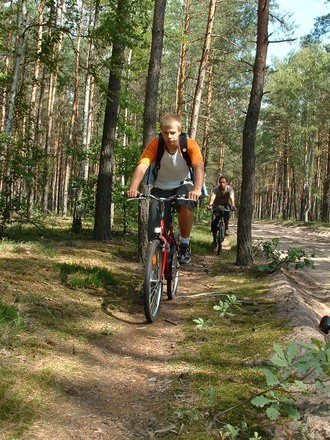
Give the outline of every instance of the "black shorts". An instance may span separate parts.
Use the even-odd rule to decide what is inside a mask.
[[[212,231],[216,231],[219,220],[221,215],[222,215],[225,220],[229,220],[230,219],[231,211],[231,206],[229,205],[217,205],[220,207],[224,207],[226,210],[221,213],[216,210],[217,209],[213,210],[211,222],[211,229]]]
[[[160,216],[158,202],[151,199],[149,206],[148,236],[149,242],[154,238],[155,234],[154,229],[160,226]],[[162,197],[166,198],[175,195],[188,195],[189,190],[188,190],[187,186],[183,185],[179,187],[171,190],[165,190],[153,187],[150,192],[150,193],[156,197]],[[165,221],[166,229],[170,228],[170,223],[171,201],[166,203],[165,210]],[[176,211],[180,205],[185,205],[188,209],[192,211],[196,205],[196,202],[180,200],[175,203],[177,204]]]

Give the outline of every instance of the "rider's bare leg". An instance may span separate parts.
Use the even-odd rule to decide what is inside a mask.
[[[190,209],[183,205],[179,205],[179,210],[178,219],[181,236],[183,238],[189,238],[190,236],[191,231],[193,222],[193,213]]]

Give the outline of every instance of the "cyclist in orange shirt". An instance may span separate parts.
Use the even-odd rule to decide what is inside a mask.
[[[184,157],[180,147],[180,136],[182,132],[182,122],[180,117],[176,115],[167,114],[160,119],[161,132],[165,145],[164,151],[159,164],[151,192],[151,194],[157,197],[169,197],[174,194],[185,195],[190,199],[192,199],[196,202],[186,201],[178,201],[178,219],[181,236],[179,250],[179,261],[182,263],[189,263],[191,259],[190,237],[193,221],[193,210],[201,194],[204,178],[204,168],[203,159],[199,145],[196,141],[187,137],[187,152],[190,159],[194,175],[194,180],[192,184],[191,170]],[[149,167],[156,164],[159,140],[159,136],[150,140],[141,155],[137,166],[134,172],[129,190],[127,192],[127,197],[137,197],[139,194],[139,187]],[[148,234],[149,240],[152,240],[155,227],[159,226],[159,222],[158,205],[151,201],[149,208],[149,219]]]

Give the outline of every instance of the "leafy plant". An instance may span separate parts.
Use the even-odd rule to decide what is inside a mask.
[[[251,400],[252,405],[262,408],[267,408],[266,413],[271,420],[277,420],[281,415],[296,419],[300,419],[300,414],[296,407],[295,395],[308,392],[310,383],[314,383],[317,389],[325,388],[328,393],[330,390],[330,386],[325,382],[329,378],[330,368],[330,344],[328,340],[326,344],[318,340],[314,339],[312,341],[313,345],[303,342],[289,342],[284,350],[277,344],[274,345],[275,354],[270,360],[268,368],[261,369],[263,370],[268,388]]]
[[[111,324],[107,323],[101,331],[101,334],[104,335],[111,335],[115,332],[114,331],[112,327]]]
[[[213,309],[219,311],[219,315],[220,317],[229,316],[234,316],[234,313],[232,313],[228,311],[230,308],[234,308],[241,311],[243,309],[239,306],[241,303],[241,301],[237,299],[238,298],[234,295],[227,295],[227,299],[225,300],[219,300],[219,303],[213,307]]]
[[[314,263],[303,249],[296,247],[289,247],[287,251],[280,251],[278,248],[280,241],[281,240],[277,237],[269,241],[260,242],[259,245],[262,249],[263,253],[268,260],[270,260],[268,264],[258,266],[258,270],[262,272],[266,272],[273,273],[277,271],[282,267],[288,267],[292,266],[296,269],[302,269],[306,267],[314,267]]]
[[[196,327],[199,328],[209,327],[211,324],[212,326],[211,321],[210,319],[206,320],[203,318],[198,317],[198,318],[192,320],[196,323]]]
[[[198,421],[200,418],[200,411],[196,409],[179,409],[181,410],[177,410],[175,413],[179,420],[180,419],[191,420]]]
[[[220,431],[221,439],[225,439],[234,440],[238,439],[240,434],[245,433],[247,432],[248,428],[247,424],[243,421],[240,426],[234,426],[230,424],[226,424]],[[253,437],[249,437],[249,440],[262,440],[262,437],[259,436],[258,432],[255,431],[253,434]]]

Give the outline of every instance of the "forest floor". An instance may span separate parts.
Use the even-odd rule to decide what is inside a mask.
[[[284,318],[289,318],[292,329],[289,339],[293,341],[301,341],[310,342],[311,338],[325,340],[329,337],[320,333],[318,326],[321,318],[326,315],[330,315],[330,233],[326,231],[321,231],[303,227],[284,226],[279,224],[273,224],[258,222],[253,227],[253,240],[267,240],[271,237],[279,237],[281,244],[280,248],[284,250],[290,247],[298,247],[304,249],[308,255],[316,255],[312,259],[316,267],[301,271],[291,270],[286,270],[273,277],[270,286],[270,292],[277,300],[279,312]],[[326,403],[328,398],[323,389],[322,393],[314,391],[314,396],[310,396],[300,399],[298,406],[304,413],[303,419],[298,422],[291,422],[290,424],[294,432],[298,431],[300,426],[305,426],[310,433],[308,438],[321,440],[330,438],[330,415]],[[275,431],[275,437],[279,439],[286,437],[279,427]]]
[[[64,440],[75,439],[92,440],[101,439],[122,440],[135,439],[186,438],[181,434],[183,426],[181,422],[172,423],[165,418],[170,404],[170,389],[174,379],[184,379],[188,367],[180,358],[180,345],[184,338],[184,326],[189,312],[192,296],[195,301],[207,291],[212,283],[212,272],[208,269],[220,257],[211,254],[203,256],[194,256],[191,263],[182,268],[180,280],[180,292],[174,302],[163,301],[159,320],[151,326],[146,324],[137,291],[131,293],[136,297],[129,308],[112,307],[102,304],[102,312],[111,317],[111,328],[96,328],[101,324],[96,320],[93,324],[86,318],[86,329],[91,332],[98,331],[101,337],[91,339],[91,344],[73,334],[68,334],[66,340],[60,339],[44,340],[45,344],[53,349],[50,360],[37,354],[31,358],[21,356],[19,362],[39,369],[44,365],[57,370],[57,386],[45,410],[38,410],[39,416],[19,438],[24,440],[51,439]],[[279,312],[292,323],[292,340],[309,340],[312,336],[321,339],[325,337],[318,329],[319,318],[330,313],[330,232],[258,222],[253,227],[253,241],[266,240],[270,237],[281,237],[282,246],[297,246],[309,251],[315,251],[315,268],[302,271],[283,271],[271,278],[268,294],[278,302]],[[317,400],[311,398],[300,402],[304,417],[300,424],[309,429],[311,440],[330,438],[329,414],[322,410],[326,397],[314,395]],[[289,438],[288,432],[274,428],[274,439]],[[40,305],[52,314],[56,314],[56,308],[51,308],[52,297]],[[298,421],[288,425],[291,433],[300,432]],[[1,354],[9,359],[13,357],[13,351],[4,348]],[[142,270],[140,264],[130,264],[131,269]],[[12,438],[0,432],[0,439],[8,440]],[[45,285],[52,282],[45,277]],[[189,399],[189,388],[184,396]],[[51,379],[44,373],[46,382]],[[305,438],[292,435],[292,438]]]

